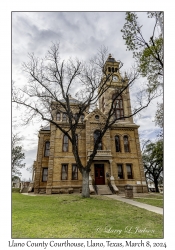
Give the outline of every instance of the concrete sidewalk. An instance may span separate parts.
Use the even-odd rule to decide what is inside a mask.
[[[163,208],[161,208],[154,206],[146,204],[140,202],[134,201],[131,199],[124,198],[118,195],[103,195],[109,198],[115,199],[129,204],[135,206],[145,209],[152,212],[156,212],[155,213],[163,215]]]

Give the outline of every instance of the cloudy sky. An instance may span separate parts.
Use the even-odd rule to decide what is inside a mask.
[[[116,60],[120,60],[124,63],[123,71],[129,70],[133,63],[132,53],[126,50],[126,46],[122,37],[121,30],[125,21],[125,12],[12,12],[12,78],[15,83],[19,85],[25,85],[27,80],[22,70],[21,64],[28,61],[28,53],[33,53],[39,57],[43,57],[53,42],[60,42],[60,50],[61,58],[65,60],[71,57],[77,57],[83,60],[88,60],[96,54],[99,48],[103,45],[107,47],[109,52],[114,56]],[[30,167],[36,158],[37,148],[37,143],[38,139],[37,134],[41,124],[32,124],[26,127],[19,127],[15,128],[14,132],[20,132],[20,135],[24,137],[24,139],[22,143],[25,151],[25,156],[26,167]],[[158,100],[156,100],[134,120],[140,126],[139,132],[142,139],[154,139],[158,131],[158,129],[153,122],[156,109],[156,104]],[[147,19],[146,12],[138,12],[139,21],[143,26],[143,35],[148,39],[151,35],[153,27],[154,21],[153,19]],[[18,122],[21,113],[13,110],[13,121]],[[32,175],[24,169],[22,177],[28,179]],[[134,88],[131,92],[131,100],[134,100]],[[143,82],[142,78],[139,82]]]

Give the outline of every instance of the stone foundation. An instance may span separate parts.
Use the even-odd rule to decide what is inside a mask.
[[[45,194],[49,195],[54,194],[66,194],[77,193],[81,193],[82,189],[81,187],[60,187],[56,188],[56,187],[49,188],[45,188],[41,187],[43,188],[35,188],[34,190],[34,194]]]
[[[148,189],[146,185],[132,185],[133,187],[133,193],[147,193],[148,191]],[[116,185],[119,190],[119,193],[125,193],[125,185]]]

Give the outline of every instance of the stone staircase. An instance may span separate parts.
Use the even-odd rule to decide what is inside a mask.
[[[107,185],[96,185],[97,189],[98,195],[112,195],[112,193],[110,189]]]

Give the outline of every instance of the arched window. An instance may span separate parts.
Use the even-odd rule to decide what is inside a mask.
[[[101,134],[101,131],[100,130],[96,130],[94,133],[94,145],[96,141]],[[101,142],[99,142],[97,150],[102,150],[102,140],[99,141]]]
[[[122,96],[117,94],[114,94],[113,97],[113,99],[115,99],[114,103],[115,115],[117,119],[124,119],[123,116],[124,116],[123,103]],[[117,99],[116,97],[117,95]]]
[[[111,67],[108,67],[108,72],[111,72]]]
[[[64,135],[63,138],[63,152],[68,152],[68,140],[69,140],[67,135]]]
[[[59,121],[61,120],[61,115],[59,111],[56,115],[56,120]]]
[[[124,142],[124,150],[125,152],[129,152],[129,145],[128,136],[124,136],[123,138]]]
[[[50,142],[48,141],[45,142],[45,147],[44,156],[47,156],[45,157],[49,156],[50,150]]]
[[[66,122],[67,120],[67,114],[65,113],[63,113],[62,117],[62,121]]]
[[[120,152],[121,151],[120,146],[120,138],[117,134],[117,136],[115,136],[115,140],[116,152]]]

